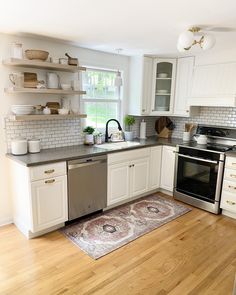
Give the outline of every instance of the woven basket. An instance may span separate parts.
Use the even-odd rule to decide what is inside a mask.
[[[37,50],[31,49],[30,50],[26,50],[25,53],[26,57],[31,60],[39,60],[46,61],[48,57],[49,53],[49,52],[41,50]]]

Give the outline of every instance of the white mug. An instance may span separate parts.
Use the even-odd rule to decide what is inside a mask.
[[[11,82],[12,82],[15,87],[23,87],[24,79],[24,74],[20,72],[16,73],[13,73],[9,74],[9,78]]]
[[[190,132],[185,132],[187,131],[183,132],[183,141],[185,142],[189,142],[190,140]]]

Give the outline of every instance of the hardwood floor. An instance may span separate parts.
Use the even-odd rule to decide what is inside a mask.
[[[190,294],[224,295],[231,294],[236,270],[236,220],[222,216],[217,216],[195,208],[191,212],[163,226],[96,261],[89,257],[57,231],[29,241],[12,225],[5,226],[0,228],[0,294],[6,295],[21,294],[27,295],[72,294],[107,294],[111,295],[120,294],[124,295],[129,294],[181,295]]]

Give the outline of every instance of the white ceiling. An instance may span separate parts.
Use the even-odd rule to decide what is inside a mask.
[[[214,34],[217,40],[216,47],[221,49],[236,47],[236,0],[230,0],[128,0],[69,0],[65,1],[55,0],[10,0],[8,1],[0,0],[1,5],[0,14],[0,31],[6,33],[26,33],[50,37],[68,41],[80,46],[103,51],[114,52],[116,48],[123,48],[123,54],[131,55],[136,54],[175,55],[177,54],[176,44],[179,33],[193,25],[201,25],[207,28],[215,28]],[[224,28],[222,33],[216,28]]]

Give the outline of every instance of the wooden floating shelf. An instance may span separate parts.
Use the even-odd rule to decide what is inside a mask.
[[[27,60],[21,59],[12,58],[4,60],[3,60],[2,64],[6,66],[19,67],[31,68],[42,69],[58,71],[70,72],[75,73],[79,71],[86,71],[86,68],[84,67],[68,65],[52,63],[45,61]]]
[[[31,94],[53,94],[70,95],[79,95],[86,94],[86,91],[76,91],[72,90],[54,89],[46,89],[28,88],[21,88],[12,87],[8,88],[5,88],[4,91],[5,93],[12,94],[28,93]]]
[[[6,118],[10,119],[12,121],[27,121],[44,120],[49,120],[68,119],[85,118],[88,116],[85,114],[69,114],[67,115],[11,115]]]

